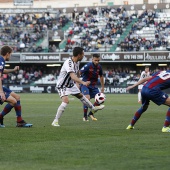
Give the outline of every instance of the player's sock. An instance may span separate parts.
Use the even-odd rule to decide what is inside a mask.
[[[138,102],[141,101],[141,92],[138,92]]]
[[[166,118],[164,123],[164,127],[168,127],[170,124],[170,108],[169,108],[166,114]]]
[[[84,111],[84,117],[87,118],[87,114],[88,108],[85,104],[83,107]]]
[[[81,102],[89,108],[92,109],[94,109],[94,107],[92,103],[83,95],[82,99],[81,97],[80,100]]]
[[[17,101],[17,103],[14,107],[16,114],[17,118],[17,122],[18,122],[22,121],[21,112],[21,108],[20,101]]]
[[[144,108],[142,106],[135,114],[132,120],[131,121],[131,125],[134,126],[134,125],[140,117],[144,111],[147,111],[142,109]]]
[[[58,120],[61,116],[65,109],[67,105],[67,103],[62,102],[60,106],[58,108],[55,119],[58,121]]]
[[[1,113],[2,117],[3,117],[10,112],[13,107],[13,106],[8,103],[4,108],[2,112]]]

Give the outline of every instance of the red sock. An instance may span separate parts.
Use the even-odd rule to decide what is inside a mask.
[[[18,116],[17,118],[17,122],[19,122],[23,120],[21,116]]]

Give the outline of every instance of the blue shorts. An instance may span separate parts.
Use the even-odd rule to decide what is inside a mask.
[[[90,95],[90,99],[95,97],[96,94],[99,93],[99,89],[96,87],[88,87],[84,85],[80,85],[80,89],[83,95]]]
[[[6,99],[10,96],[10,93],[13,92],[9,89],[5,87],[3,87],[3,89]],[[0,99],[0,103],[2,106],[3,103]]]
[[[142,104],[149,105],[149,101],[151,100],[152,101],[156,104],[158,105],[165,104],[165,102],[168,97],[168,95],[159,89],[154,88],[150,89],[150,88],[144,86],[142,89],[141,93],[142,97]]]

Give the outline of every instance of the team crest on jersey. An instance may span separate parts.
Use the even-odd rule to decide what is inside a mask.
[[[1,64],[0,69],[3,69],[3,66]]]
[[[166,96],[164,95],[161,97],[166,98]]]

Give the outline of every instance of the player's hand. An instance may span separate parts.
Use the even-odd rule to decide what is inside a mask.
[[[0,98],[3,103],[6,99],[4,92],[0,92]]]
[[[15,66],[14,69],[14,71],[18,71],[19,70],[19,66]]]
[[[133,88],[133,86],[129,86],[125,89],[128,91]]]
[[[101,88],[101,92],[104,93],[104,88]]]
[[[90,81],[86,81],[88,82],[83,82],[83,85],[88,86],[90,85]]]

